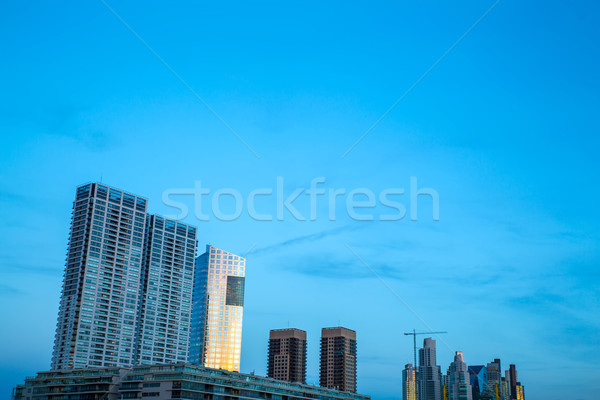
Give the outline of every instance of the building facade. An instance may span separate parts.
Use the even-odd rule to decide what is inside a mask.
[[[105,186],[93,183],[77,187],[73,210],[67,258],[52,358],[52,369],[80,368],[87,366],[106,366],[129,365],[134,363],[135,324],[140,298],[140,280],[146,223],[146,199]]]
[[[194,266],[197,245],[196,238],[196,228],[155,215],[147,216],[146,243],[144,257],[142,280],[142,296],[139,311],[139,325],[136,346],[136,364],[151,364],[177,362],[186,362],[188,358],[190,331]]]
[[[357,356],[356,333],[355,331],[342,327],[332,327],[330,328],[322,328],[320,350],[320,386],[350,392],[356,392],[357,388]]]
[[[416,373],[415,369],[411,363],[405,365],[405,367],[402,372],[402,400],[417,400],[416,391]]]
[[[128,366],[140,361],[140,328],[140,313],[146,301],[147,267],[145,256],[156,248],[146,246],[155,229],[147,213],[147,202],[145,198],[97,183],[90,183],[77,188],[73,211],[64,278],[51,365],[54,370],[74,368]],[[186,229],[186,245],[184,255],[173,258],[169,268],[184,268],[195,254],[196,228],[172,222],[179,229]],[[182,285],[189,280],[189,275],[172,276],[168,277],[163,274],[151,280],[161,288],[168,287],[170,301],[179,302],[182,294],[175,286]],[[169,353],[163,353],[162,360],[170,362],[180,360],[181,354],[187,352],[188,343],[183,337],[168,344]],[[166,324],[173,326],[174,332],[190,328],[183,311],[173,319],[169,314],[170,308],[167,312]],[[151,316],[145,312],[144,317],[149,324]]]
[[[516,399],[519,400],[523,400],[525,399],[524,390],[524,386],[519,383],[516,386]]]
[[[489,390],[488,375],[487,368],[482,365],[475,365],[471,366],[468,366],[468,371],[470,378],[470,383],[472,390],[472,400],[479,400],[483,394],[485,397],[491,393]]]
[[[501,380],[502,394],[503,392],[502,399],[503,400],[509,400],[510,398],[510,388],[509,381],[505,378],[507,377],[502,377]]]
[[[470,383],[470,375],[467,368],[467,364],[465,363],[463,354],[461,351],[457,351],[454,356],[454,360],[450,365],[448,372],[448,394],[449,400],[472,400],[472,389]]]
[[[508,393],[507,399],[515,400],[524,400],[525,396],[524,391],[524,386],[520,383],[518,379],[518,375],[515,364],[510,364],[509,369],[505,371],[505,377],[503,380],[506,386],[506,393]]]
[[[418,400],[442,400],[441,368],[436,363],[436,341],[431,338],[424,338],[423,348],[419,349],[418,385],[417,393],[418,395]]]
[[[222,400],[262,399],[279,400],[370,400],[369,396],[295,383],[285,382],[253,375],[213,369],[187,364],[164,364],[149,366],[136,366],[128,368],[89,368],[81,370],[68,370],[40,372],[37,377],[27,378],[24,385],[19,385],[14,391],[13,400],[107,400],[152,398],[157,399],[199,399]]]
[[[196,259],[192,313],[192,320],[189,362],[211,368],[225,369],[231,371],[240,371],[240,362],[244,297],[246,259],[209,245],[204,253]]]
[[[487,363],[486,367],[488,378],[488,382],[489,390],[500,400],[506,400],[504,396],[503,398],[502,391],[501,379],[502,377],[501,360],[497,358],[491,362]]]
[[[307,342],[306,338],[307,336],[305,331],[293,327],[288,329],[283,329],[271,330],[269,335],[268,354],[267,376],[275,379],[294,382],[306,383]]]

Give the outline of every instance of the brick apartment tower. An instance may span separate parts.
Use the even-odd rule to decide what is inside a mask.
[[[355,393],[357,388],[357,375],[356,371],[357,359],[356,332],[352,330],[342,327],[332,327],[330,328],[322,328],[321,339],[320,370],[320,386]]]
[[[288,329],[281,329],[271,330],[269,337],[268,357],[267,376],[275,379],[294,382],[306,383],[307,342],[306,338],[307,336],[305,331],[293,327]]]
[[[517,377],[517,373],[515,364],[510,364],[509,367],[508,374],[510,389],[510,399],[515,400],[517,399],[517,391],[516,387],[518,383],[517,382],[518,378]]]

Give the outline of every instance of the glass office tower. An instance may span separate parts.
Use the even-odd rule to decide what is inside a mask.
[[[208,245],[205,253],[197,258],[195,272],[189,361],[195,364],[232,371],[240,371],[240,360],[246,260],[242,257]]]
[[[455,351],[454,361],[450,365],[447,372],[448,380],[448,394],[449,400],[472,400],[472,388],[470,382],[470,376],[466,362],[464,360],[464,356],[462,351]]]
[[[417,386],[417,394],[418,400],[442,400],[442,378],[440,366],[436,364],[436,341],[431,338],[425,338],[423,344],[423,348],[419,349],[419,360]]]
[[[405,367],[402,372],[402,400],[417,400],[416,391],[416,373],[415,369],[411,363],[405,365]]]

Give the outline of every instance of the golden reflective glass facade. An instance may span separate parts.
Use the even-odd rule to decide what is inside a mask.
[[[246,262],[245,258],[233,254],[209,245],[205,254],[199,257],[199,265],[197,265],[197,272],[203,275],[200,279],[204,282],[201,298],[194,299],[195,306],[203,315],[198,318],[201,324],[201,333],[197,338],[202,344],[198,346],[200,363],[206,367],[236,371],[240,371],[240,362],[242,327],[245,270]]]
[[[405,365],[405,369],[402,372],[402,390],[403,394],[402,396],[402,400],[417,400],[416,391],[416,372],[411,363]]]
[[[521,385],[517,384],[516,387],[516,399],[519,400],[524,400],[524,387]]]

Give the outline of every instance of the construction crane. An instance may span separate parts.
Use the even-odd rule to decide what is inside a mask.
[[[417,335],[438,334],[443,334],[447,333],[446,331],[430,332],[417,332],[414,328],[412,332],[405,332],[404,335],[411,335],[413,336],[413,340],[414,348],[413,347],[414,353],[414,363],[413,367],[416,372],[417,369],[417,359],[416,352],[417,348],[416,341],[416,337]]]

